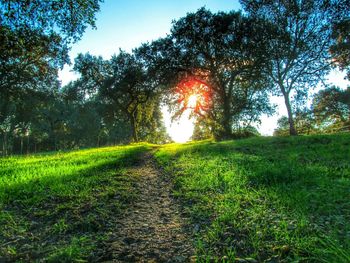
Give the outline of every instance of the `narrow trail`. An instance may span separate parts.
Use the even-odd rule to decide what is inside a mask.
[[[186,231],[186,224],[187,220],[183,216],[179,206],[172,196],[172,184],[170,179],[156,168],[151,152],[147,152],[142,155],[138,163],[130,169],[130,176],[137,176],[136,186],[137,196],[131,207],[127,210],[122,218],[117,221],[116,226],[116,235],[111,246],[112,262],[194,262],[194,252],[189,231]]]

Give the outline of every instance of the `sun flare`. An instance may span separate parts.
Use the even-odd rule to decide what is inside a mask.
[[[174,112],[171,113],[169,108],[165,106],[162,109],[163,116],[168,134],[176,142],[185,142],[191,139],[194,128],[194,123],[199,116],[203,117],[210,108],[212,103],[212,90],[205,82],[192,76],[185,77],[175,87],[172,100],[174,104],[178,104],[178,109]]]
[[[164,122],[166,128],[168,133],[174,142],[181,143],[183,143],[189,141],[193,133],[194,127],[194,119],[190,117],[190,110],[188,109],[184,111],[184,112],[178,120],[174,121],[171,120],[171,115],[173,115],[169,112],[169,108],[167,106],[163,106],[162,111]]]
[[[193,94],[188,98],[188,102],[187,104],[188,108],[193,109],[195,108],[198,100],[198,96],[197,94]]]

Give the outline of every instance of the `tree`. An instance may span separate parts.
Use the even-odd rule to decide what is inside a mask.
[[[275,130],[274,131],[273,135],[276,136],[285,136],[289,134],[289,121],[287,116],[281,116],[277,121],[277,126]]]
[[[344,90],[343,90],[338,87],[333,86],[323,90],[322,90],[314,96],[312,107],[316,120],[323,130],[333,130],[337,131],[342,130],[350,130],[350,87]]]
[[[0,86],[2,93],[5,88],[10,88],[14,85],[28,81],[60,66],[68,62],[68,48],[71,43],[79,40],[88,25],[95,27],[95,14],[99,9],[99,0],[81,0],[77,1],[69,0],[58,1],[52,0],[43,1],[39,0],[28,1],[16,0],[5,0],[0,3],[0,19],[1,23],[0,34],[0,55],[1,62],[0,73],[1,73]]]
[[[125,52],[121,51],[117,56],[112,57],[111,61],[112,75],[107,78],[101,88],[101,95],[118,107],[125,115],[129,120],[133,138],[135,142],[139,141],[139,124],[137,117],[141,105],[146,103],[150,98],[153,90],[153,86],[148,86],[146,81],[147,77],[146,73],[141,62],[137,60],[133,54],[129,54]]]
[[[258,21],[250,19],[236,12],[214,14],[203,8],[194,13],[191,13],[175,22],[168,37],[143,46],[145,56],[152,64],[151,68],[157,69],[160,82],[170,87],[175,98],[173,105],[176,110],[181,112],[186,109],[190,96],[196,93],[199,100],[194,110],[196,114],[207,119],[216,138],[223,139],[231,138],[233,126],[240,121],[242,115],[249,112],[249,108],[258,110],[254,113],[270,112],[264,89],[268,86],[268,78],[258,69],[266,62],[261,54],[264,50],[265,41],[262,32],[262,27]]]
[[[32,89],[25,89],[23,90],[15,96],[7,96],[0,92],[0,105],[1,109],[0,120],[1,118],[0,126],[2,127],[1,132],[3,135],[2,139],[3,153],[5,155],[12,152],[19,153],[30,152],[30,140],[34,139],[32,135],[32,131],[39,117],[38,113],[42,105],[49,106],[48,103],[52,101],[52,94],[58,90],[58,82],[47,83],[46,87],[43,82],[36,90]],[[26,139],[26,144],[24,143],[24,139]]]
[[[17,0],[2,0],[0,6],[0,16],[3,26],[7,26],[14,29],[20,29],[25,28],[34,29],[38,29],[47,34],[53,32],[58,32],[65,38],[64,41],[69,42],[78,40],[86,29],[88,25],[95,26],[95,14],[99,9],[99,0],[63,0],[59,1],[53,0],[33,0],[29,1]]]
[[[171,137],[167,134],[166,129],[162,120],[163,118],[160,105],[161,103],[161,94],[153,94],[147,102],[140,105],[138,110],[137,119],[139,131],[138,134],[140,140],[145,141],[152,143],[156,143],[161,144],[172,142]]]
[[[34,89],[41,82],[45,82],[48,78],[57,77],[57,69],[59,65],[63,65],[67,61],[67,57],[63,53],[67,52],[66,48],[61,45],[60,38],[56,35],[46,35],[38,31],[34,31],[27,29],[20,29],[16,32],[5,26],[0,26],[0,92],[8,97],[16,95],[24,89]]]
[[[77,84],[86,96],[96,96],[113,112],[109,112],[109,120],[117,118],[121,120],[126,120],[129,124],[129,128],[133,141],[137,142],[141,139],[157,138],[164,141],[166,136],[161,134],[166,131],[161,125],[160,121],[162,117],[159,111],[159,102],[160,98],[156,91],[158,83],[151,78],[151,75],[145,66],[142,60],[140,60],[134,52],[130,54],[120,50],[119,54],[113,56],[108,62],[99,57],[94,57],[89,54],[79,55],[75,61],[74,69],[81,74],[81,78],[77,80]]]
[[[296,112],[295,117],[295,127],[298,134],[303,135],[308,135],[312,134],[319,133],[314,116],[312,111],[306,108],[305,108],[301,110],[300,109]],[[278,119],[277,123],[277,127],[274,131],[274,136],[285,136],[289,135],[289,121],[287,116],[283,116]]]
[[[350,79],[350,18],[346,18],[348,19],[345,19],[335,23],[333,27],[333,31],[332,36],[336,43],[332,45],[330,50],[333,57],[333,58],[338,66],[343,70],[347,70],[347,78]]]
[[[305,100],[308,94],[308,90],[316,86],[328,73],[330,69],[330,56],[329,52],[330,40],[329,14],[325,7],[326,1],[320,0],[304,0],[300,1],[284,0],[280,1],[272,0],[261,1],[249,0],[241,0],[240,2],[246,11],[252,16],[267,20],[277,28],[270,37],[270,49],[267,54],[270,56],[270,62],[267,66],[262,68],[273,80],[277,94],[282,95],[288,112],[289,130],[290,135],[297,135],[297,132],[294,121],[294,114],[293,103]]]
[[[20,101],[20,99],[27,98],[27,94],[32,92],[39,91],[44,87],[57,87],[50,84],[57,81],[57,72],[64,64],[69,63],[68,52],[70,44],[80,39],[87,26],[95,27],[95,14],[99,9],[99,0],[81,0],[77,1],[69,0],[64,0],[60,1],[52,0],[43,1],[39,0],[28,1],[18,0],[5,0],[0,2],[0,96],[2,101],[6,101],[6,103],[1,103],[0,125],[7,123],[10,119],[14,121],[14,116],[18,117],[19,112],[12,112],[13,105],[17,105],[16,109],[19,109],[21,104],[27,105],[27,101]],[[22,128],[15,127],[18,123],[13,128],[17,134]]]
[[[213,135],[209,125],[202,119],[197,119],[195,123],[194,124],[194,128],[193,133],[191,137],[191,140],[203,140],[212,138]]]

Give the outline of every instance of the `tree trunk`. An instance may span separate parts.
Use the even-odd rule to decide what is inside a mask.
[[[21,136],[20,145],[20,152],[22,156],[23,153],[23,136]]]
[[[215,137],[215,139],[220,140],[225,140],[232,139],[232,122],[231,117],[230,102],[228,97],[226,95],[223,100],[223,114],[222,119],[220,122],[220,127],[218,132]]]
[[[57,151],[57,142],[55,134],[54,137],[54,151]]]
[[[31,153],[30,152],[30,137],[28,132],[27,139],[27,154]]]
[[[133,140],[134,142],[138,142],[139,140],[138,136],[137,127],[135,115],[136,114],[132,113],[131,116],[130,120],[132,132]]]
[[[3,136],[2,145],[2,155],[4,156],[5,155],[4,150],[5,152],[5,145],[4,138]]]
[[[297,130],[296,131],[294,120],[291,106],[289,97],[289,93],[285,92],[283,87],[282,89],[281,87],[285,102],[285,104],[287,109],[289,124],[289,132],[291,136],[295,136],[298,135]]]
[[[7,142],[7,133],[8,132],[4,131],[3,140],[3,155],[6,156],[7,156],[7,147],[8,149]]]

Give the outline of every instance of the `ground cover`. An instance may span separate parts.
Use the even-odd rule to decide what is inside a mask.
[[[244,262],[350,262],[350,134],[343,135],[257,138],[216,143],[207,141],[184,144],[170,144],[159,149],[155,155],[158,162],[174,179],[176,195],[183,201],[185,211],[190,214],[196,233],[196,248],[200,260],[204,262],[219,261],[230,262],[234,260]]]

